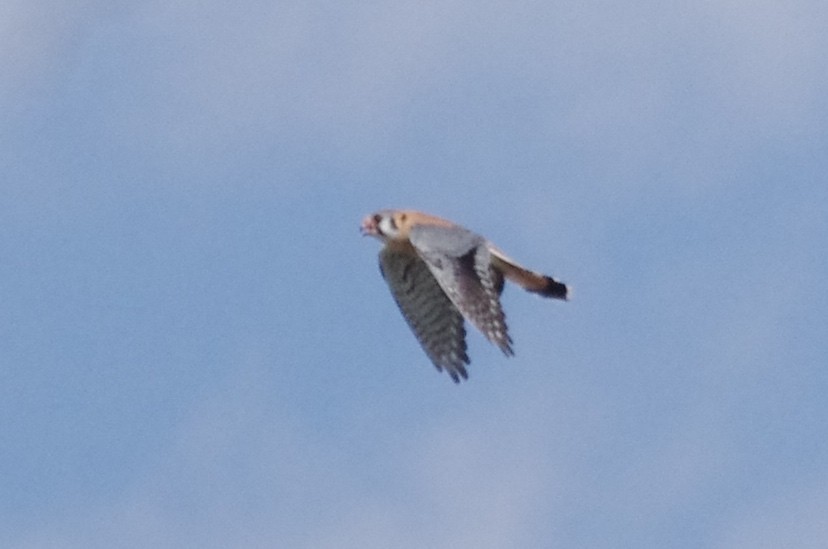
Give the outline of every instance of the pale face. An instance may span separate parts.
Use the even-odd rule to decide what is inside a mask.
[[[404,212],[388,210],[382,210],[364,218],[361,225],[361,230],[363,234],[373,236],[383,241],[392,240],[402,240],[408,237],[409,222],[408,215]]]

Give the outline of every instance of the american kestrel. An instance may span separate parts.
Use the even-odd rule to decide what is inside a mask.
[[[385,244],[379,255],[380,269],[403,315],[426,353],[440,372],[445,368],[455,382],[468,377],[465,365],[470,363],[466,350],[464,319],[472,324],[507,356],[513,355],[512,344],[499,298],[506,278],[528,291],[547,297],[567,300],[568,286],[550,277],[529,270],[516,263],[483,237],[447,220],[413,210],[382,210],[364,218],[361,225],[361,233],[379,238]]]

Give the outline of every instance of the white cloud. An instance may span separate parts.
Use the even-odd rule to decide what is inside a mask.
[[[823,29],[828,16],[825,6],[817,2],[780,3],[771,1],[751,2],[734,0],[721,3],[708,3],[704,23],[709,35],[705,36],[705,42],[710,41],[716,48],[709,61],[713,78],[707,85],[723,97],[725,107],[736,115],[739,123],[768,135],[779,132],[807,134],[814,130],[814,118],[823,119],[826,113],[825,99],[828,76],[820,51],[825,51],[828,41]]]
[[[530,545],[541,539],[564,496],[575,490],[562,473],[574,453],[561,441],[574,437],[564,418],[556,425],[528,420],[531,416],[561,413],[566,403],[551,405],[532,396],[526,408],[514,408],[506,398],[479,416],[471,406],[448,423],[431,419],[423,430],[410,423],[414,440],[379,456],[364,456],[367,462],[355,467],[361,447],[341,446],[341,438],[314,435],[273,396],[263,369],[242,375],[242,379],[192,407],[177,428],[179,434],[128,490],[103,503],[80,503],[59,522],[54,521],[29,533],[15,547],[176,547],[197,545],[203,547],[385,547],[460,546],[499,547],[524,540]]]
[[[9,102],[7,109],[22,100],[31,88],[43,82],[51,82],[54,75],[68,64],[76,60],[77,46],[82,42],[90,27],[98,24],[101,17],[108,13],[107,3],[101,3],[94,0],[74,0],[63,2],[9,0],[0,5],[0,71],[4,76],[0,89],[5,97],[0,98]]]
[[[186,180],[200,182],[201,160],[236,174],[249,146],[258,146],[276,165],[294,159],[280,149],[303,141],[309,165],[338,152],[371,168],[385,160],[403,175],[413,164],[469,165],[441,172],[485,179],[473,186],[487,205],[451,205],[515,256],[575,283],[576,299],[553,317],[569,340],[539,324],[517,331],[520,366],[532,367],[533,383],[484,375],[486,352],[476,349],[472,386],[454,402],[423,405],[422,415],[387,429],[411,429],[412,444],[367,457],[282,403],[298,396],[271,393],[264,359],[235,385],[229,380],[181,417],[175,437],[123,492],[84,502],[25,537],[25,546],[233,546],[382,547],[547,545],[554,531],[560,540],[604,539],[635,526],[645,536],[699,502],[732,496],[734,471],[762,432],[739,439],[743,425],[731,421],[746,399],[780,391],[773,353],[790,342],[778,328],[810,299],[812,289],[756,295],[813,262],[811,251],[783,256],[777,265],[765,260],[811,229],[788,222],[789,213],[765,221],[785,229],[750,251],[735,234],[757,228],[734,225],[732,208],[717,209],[724,222],[703,235],[693,231],[716,216],[693,217],[713,199],[750,208],[738,197],[716,191],[745,181],[728,177],[756,158],[757,143],[806,132],[826,114],[822,53],[828,46],[809,5],[734,2],[684,6],[556,5],[482,7],[470,2],[343,6],[264,2],[250,6],[149,2],[109,19],[88,49],[69,49],[102,12],[89,2],[55,6],[16,2],[0,18],[0,65],[17,94],[76,54],[117,57],[87,101],[104,101],[105,124],[120,124],[129,155],[140,138],[180,166]],[[763,498],[753,513],[721,526],[725,546],[825,539],[825,493]],[[305,196],[276,228],[295,227],[326,215],[317,197]],[[643,219],[665,204],[639,202],[655,184],[684,192],[659,220]],[[633,281],[637,308],[621,313],[615,291],[630,267],[647,275]],[[502,214],[502,177],[516,168],[509,190],[526,185],[509,203],[521,218]],[[318,222],[289,245],[291,258],[302,255],[310,237],[329,237]],[[659,359],[690,349],[702,365],[684,357],[658,376]],[[520,312],[538,304],[510,295],[509,311],[518,327]],[[423,196],[422,186],[402,191],[387,187],[382,195]],[[367,416],[377,413],[355,393],[351,405]],[[440,192],[456,195],[473,187],[463,179]],[[340,249],[318,264],[349,265]],[[542,242],[574,227],[583,230],[552,245]],[[812,206],[810,223],[822,229],[824,208]],[[560,270],[550,249],[565,257],[571,268]],[[300,394],[314,405],[325,391]],[[560,369],[545,370],[545,356],[553,356]],[[359,439],[371,448],[386,448],[384,441]],[[409,367],[429,368],[418,354]],[[214,197],[210,203],[219,212],[227,201]],[[699,297],[708,279],[719,286]],[[808,280],[819,281],[818,265],[808,272]],[[569,172],[556,171],[570,153]],[[645,418],[649,405],[664,418]],[[692,222],[668,218],[687,211]],[[443,194],[423,198],[439,204]]]
[[[823,547],[828,536],[828,493],[824,488],[824,479],[818,479],[808,486],[799,485],[789,486],[789,490],[750,505],[746,511],[729,524],[714,546],[721,548],[737,548],[750,547],[760,549],[766,548],[795,547],[805,549],[815,549]]]

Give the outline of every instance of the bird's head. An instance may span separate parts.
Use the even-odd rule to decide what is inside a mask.
[[[364,218],[361,225],[361,231],[364,236],[373,236],[384,242],[407,242],[410,238],[412,229],[416,226],[423,225],[446,227],[455,227],[453,223],[441,218],[415,210],[395,210],[388,209],[379,211]]]
[[[382,210],[367,216],[363,220],[360,229],[364,236],[373,236],[383,241],[396,240],[404,240],[408,237],[411,221],[409,214],[405,211],[393,210]]]

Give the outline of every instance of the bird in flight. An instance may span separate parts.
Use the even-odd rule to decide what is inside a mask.
[[[516,263],[483,237],[448,220],[413,210],[381,210],[364,218],[361,225],[361,234],[377,238],[385,244],[379,254],[380,269],[400,310],[426,353],[439,371],[445,369],[455,383],[468,377],[466,367],[470,362],[467,352],[465,318],[507,356],[513,355],[512,345],[500,301],[505,279],[541,296],[566,300],[570,291],[567,285],[551,277],[528,270]]]

